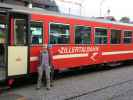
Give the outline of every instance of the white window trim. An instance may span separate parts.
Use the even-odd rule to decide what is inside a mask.
[[[51,24],[64,25],[64,26],[68,25],[69,27],[69,34],[63,34],[61,35],[69,36],[69,43],[67,43],[70,44],[70,33],[71,35],[70,31],[70,27],[71,29],[70,24],[68,24],[57,22],[49,22],[48,25],[49,25],[48,32],[49,32],[48,35],[48,43],[50,43],[50,29],[51,31],[50,26]],[[56,45],[58,44],[54,44],[52,45]],[[61,45],[61,44],[60,43],[60,45]],[[67,44],[66,44],[66,45],[67,45]]]
[[[30,24],[33,22],[40,23],[42,23],[42,43],[36,44],[32,44],[32,41],[30,40],[30,44],[31,46],[34,45],[42,45],[44,41],[44,34],[45,36],[44,31],[44,22],[42,21],[36,20],[38,21],[34,20],[32,20],[31,19]],[[31,39],[31,35],[33,34],[30,34],[30,38]],[[30,27],[31,29],[31,26]]]
[[[90,45],[91,43],[91,39],[92,27],[91,26],[83,25],[75,25],[74,28],[74,42],[77,46],[78,45]],[[75,42],[76,38],[75,35],[76,37],[75,33],[76,35],[76,27],[78,26],[81,27],[79,26],[89,28],[91,29],[90,38],[90,43],[88,44],[77,44],[75,43],[76,41]]]
[[[109,29],[108,28],[100,27],[95,27],[94,29],[94,44],[97,45],[107,45],[108,43],[108,31]],[[97,43],[95,43],[95,39],[96,37],[100,37],[103,38],[107,37],[107,43],[101,43],[103,44]],[[96,35],[95,32],[96,34],[96,29],[102,29],[107,30],[107,36],[100,35]]]

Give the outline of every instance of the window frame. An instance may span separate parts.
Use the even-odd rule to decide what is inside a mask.
[[[68,34],[69,38],[69,43],[65,44],[61,43],[53,44],[51,45],[66,45],[70,44],[70,41],[71,37],[70,39],[71,33],[71,25],[69,24],[58,22],[49,22],[48,24],[49,28],[48,29],[48,44],[52,44],[50,42],[50,29],[51,31],[50,26],[51,24],[64,25],[64,26],[67,25],[69,26],[69,36]]]
[[[123,44],[132,44],[133,42],[133,31],[131,30],[123,30],[123,37],[122,38]],[[131,42],[129,43],[125,43],[124,40],[125,36],[124,38],[125,32],[131,32],[131,36],[130,39],[131,37]],[[125,38],[130,38],[128,37],[127,37]]]
[[[1,28],[0,26],[0,30],[3,29],[4,29],[5,32],[2,32],[2,34],[0,34],[0,44],[5,43],[6,43],[7,40],[6,39],[7,28],[8,24],[7,25],[6,21],[5,19],[5,23],[1,23],[0,21],[0,25],[4,25],[4,28]],[[6,19],[6,15],[0,15],[1,16],[5,17]]]
[[[111,45],[120,45],[122,42],[122,35],[123,31],[124,30],[120,29],[111,28],[110,31],[110,40],[109,38],[110,42],[109,40],[110,44]],[[118,44],[111,43],[111,30],[114,30],[121,31],[120,36],[120,43],[119,44],[117,43]]]
[[[27,36],[28,38],[27,29],[28,31],[27,23],[25,18],[14,18],[13,27],[14,25],[13,29],[14,27],[13,32],[14,36],[13,34],[14,41],[13,45],[16,46],[23,46],[28,45]],[[16,35],[17,37],[16,32],[16,21],[19,20],[25,20],[25,22],[26,26],[25,24],[26,28],[25,32],[26,32],[24,39],[26,43],[20,44],[17,43],[17,40]],[[23,42],[24,42],[24,41],[23,40]]]
[[[91,45],[92,43],[92,30],[93,30],[91,26],[83,25],[74,25],[74,44],[77,45]],[[76,44],[76,28],[77,26],[86,27],[91,29],[90,38],[90,43],[88,44]]]
[[[103,27],[94,27],[94,45],[108,45],[109,35],[108,36],[109,33],[108,32],[109,28]],[[107,43],[105,44],[101,43],[103,44],[96,44],[95,42],[95,38],[96,34],[95,36],[96,29],[103,29],[107,30]]]
[[[33,22],[38,23],[42,23],[42,43],[37,44],[33,44],[32,41],[31,37],[32,35],[30,32],[30,45],[40,45],[44,44],[44,37],[45,39],[44,34],[45,34],[44,31],[45,33],[44,26],[44,21],[42,21],[36,20],[38,21],[34,20],[31,20],[30,23],[30,29],[31,27],[31,23]]]

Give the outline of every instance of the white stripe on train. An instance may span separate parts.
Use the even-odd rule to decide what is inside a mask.
[[[87,52],[86,54],[69,54],[61,55],[57,55],[53,56],[53,59],[60,59],[69,58],[73,58],[84,57],[88,57],[88,56]],[[121,51],[107,52],[102,52],[103,57],[105,55],[111,55],[124,54],[133,53],[133,50],[129,50],[131,51]],[[95,56],[96,58],[96,55]]]
[[[39,59],[39,57],[35,56],[31,57],[30,58],[30,62],[38,61]]]
[[[69,54],[61,55],[57,55],[53,56],[53,59],[58,59],[71,58],[84,57],[88,57],[88,53],[84,53],[86,54]]]
[[[60,59],[73,58],[86,57],[88,57],[88,53],[83,53],[85,54],[69,54],[59,55],[55,55],[54,54],[53,59]],[[130,53],[128,54],[133,53],[133,50],[128,50],[130,51],[120,51],[106,52],[102,52],[102,54],[103,56],[110,55],[125,54],[126,54]],[[30,62],[38,61],[40,59],[36,56],[32,56],[34,57],[30,57]]]
[[[133,53],[133,50],[128,50],[130,51],[121,51],[109,52],[102,52],[102,55],[113,55],[120,54],[124,54]]]

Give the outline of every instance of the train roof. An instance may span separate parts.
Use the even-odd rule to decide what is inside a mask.
[[[34,14],[32,13],[43,15],[48,15],[62,17],[70,18],[84,20],[97,22],[104,23],[112,24],[119,25],[129,26],[133,26],[133,24],[131,23],[124,23],[116,21],[112,21],[104,19],[90,18],[91,17],[78,16],[65,14],[57,13],[59,12],[48,11],[44,9],[33,8],[23,7],[24,6],[11,5],[4,3],[0,3],[0,9],[5,9],[10,11],[11,12],[17,12],[29,14]]]

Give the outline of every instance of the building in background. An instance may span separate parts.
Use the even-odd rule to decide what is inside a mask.
[[[77,16],[82,15],[82,1],[84,0],[55,0],[58,7],[59,7],[59,11],[62,13],[73,15],[79,15]]]
[[[32,3],[32,7],[36,8],[40,8],[53,11],[57,11],[58,13],[59,9],[58,11],[58,6],[56,4],[54,0],[0,0],[0,2],[14,5],[24,6],[28,7],[30,3],[31,5]]]
[[[27,2],[26,2],[22,0],[0,0],[0,2],[4,3],[13,4],[19,5],[22,6],[26,6]]]
[[[16,5],[24,6],[28,6],[26,7],[30,6],[34,8],[39,8],[48,10],[53,11],[54,11],[67,14],[74,15],[81,15],[82,6],[82,2],[81,1],[83,0],[0,0],[0,2]],[[31,4],[33,5],[28,5]]]

